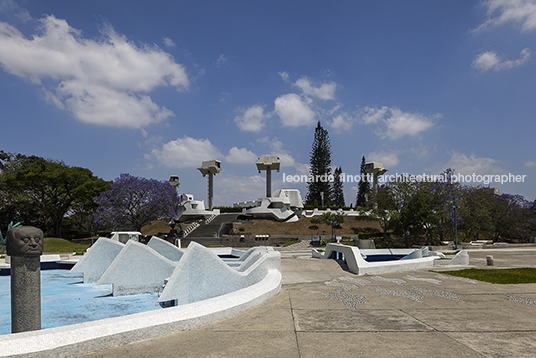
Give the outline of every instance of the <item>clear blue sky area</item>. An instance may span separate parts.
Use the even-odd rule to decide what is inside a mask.
[[[254,163],[260,155],[279,155],[282,162],[281,173],[273,173],[273,188],[299,188],[305,197],[305,184],[283,182],[283,175],[307,174],[315,124],[319,121],[329,132],[333,150],[333,163],[349,175],[359,174],[360,157],[384,163],[390,174],[438,174],[449,167],[464,175],[525,175],[523,183],[487,183],[503,192],[523,195],[530,200],[536,199],[536,147],[534,143],[536,103],[536,0],[342,1],[140,1],[0,0],[0,150],[63,160],[68,165],[87,167],[102,179],[111,180],[123,173],[166,181],[172,173],[180,176],[180,190],[205,200],[207,182],[196,169],[204,160],[221,159],[223,171],[214,178],[215,206],[255,199],[264,195],[264,174],[258,174]],[[357,183],[344,183],[346,203],[355,203]]]
[[[41,270],[41,277],[41,317],[43,329],[85,322],[143,312],[163,308],[157,303],[158,295],[154,294],[142,294],[116,297],[110,296],[112,290],[110,285],[83,284],[83,274],[72,274],[67,270]],[[10,276],[0,276],[0,334],[11,334]]]

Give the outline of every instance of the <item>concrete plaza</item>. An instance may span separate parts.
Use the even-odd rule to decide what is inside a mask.
[[[296,251],[282,250],[283,287],[278,296],[266,303],[242,314],[195,329],[88,354],[82,357],[310,357],[507,357],[534,357],[536,350],[536,284],[500,285],[461,279],[424,269],[369,276],[357,276],[346,271],[335,260],[310,259],[310,248]],[[479,249],[469,251],[470,267],[486,267],[486,255],[493,255],[496,267],[536,267],[536,248],[504,249],[491,250]],[[434,271],[453,268],[437,267]]]

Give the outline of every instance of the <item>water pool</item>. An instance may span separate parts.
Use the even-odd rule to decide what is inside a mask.
[[[158,302],[157,304],[158,294],[141,294],[115,297],[111,296],[112,289],[111,285],[83,284],[83,274],[71,273],[67,270],[55,269],[57,270],[41,270],[41,311],[42,329],[74,324],[153,310],[162,309]],[[0,335],[11,333],[10,276],[0,276]]]

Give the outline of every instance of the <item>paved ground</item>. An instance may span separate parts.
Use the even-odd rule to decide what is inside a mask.
[[[536,353],[536,284],[510,285],[499,285],[454,278],[425,269],[372,276],[357,276],[346,271],[335,261],[310,259],[310,251],[298,250],[282,250],[283,287],[279,295],[269,302],[237,316],[195,329],[87,355],[83,357],[335,357],[534,357]],[[486,267],[486,255],[493,255],[496,267],[536,267],[536,249],[513,250],[503,249],[498,250],[475,250],[469,252],[471,266]]]

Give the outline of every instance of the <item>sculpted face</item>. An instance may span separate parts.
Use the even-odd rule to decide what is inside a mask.
[[[43,249],[43,232],[37,228],[29,226],[23,226],[19,227],[15,227],[8,231],[6,242],[6,251],[9,256],[41,256]]]

